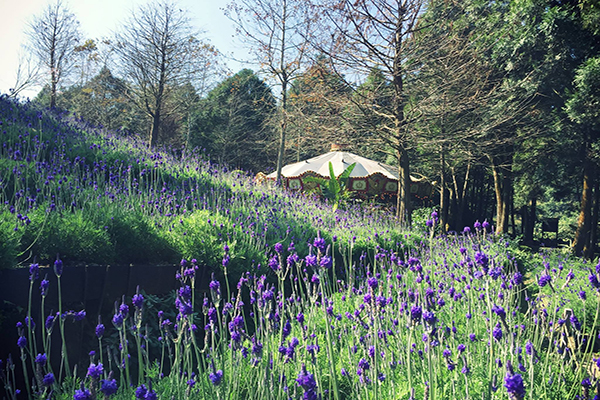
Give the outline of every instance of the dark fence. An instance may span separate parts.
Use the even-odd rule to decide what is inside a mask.
[[[86,310],[87,316],[83,322],[67,322],[65,326],[69,359],[74,364],[81,360],[88,362],[89,342],[93,343],[93,334],[97,321],[98,315],[102,315],[102,321],[108,328],[112,326],[111,322],[115,301],[120,301],[123,295],[127,296],[129,305],[131,297],[136,291],[137,286],[147,294],[165,295],[170,293],[180,285],[174,276],[180,267],[176,265],[160,266],[136,265],[134,266],[65,266],[61,279],[63,312]],[[6,359],[11,352],[14,361],[19,359],[20,351],[16,344],[18,337],[16,322],[23,321],[27,313],[30,285],[28,268],[0,270],[0,359]],[[44,316],[58,312],[58,294],[57,279],[51,267],[40,267],[40,277],[33,283],[32,308],[31,316],[37,325],[43,324],[41,310],[40,282],[46,275],[50,285],[44,308]],[[208,272],[200,270],[196,280],[196,290],[205,290],[208,286]],[[60,335],[57,328],[53,334],[53,359],[60,359]],[[37,327],[38,335],[41,327]]]

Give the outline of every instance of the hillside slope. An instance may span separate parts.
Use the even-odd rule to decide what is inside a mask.
[[[335,212],[327,205],[313,199],[254,184],[247,174],[209,163],[196,151],[150,150],[139,137],[104,131],[66,114],[56,114],[40,108],[33,103],[20,104],[2,97],[0,106],[0,266],[9,267],[31,261],[35,255],[41,263],[50,263],[58,254],[68,264],[136,263],[173,263],[183,258],[196,258],[201,265],[220,267],[225,243],[230,248],[231,268],[245,270],[266,263],[276,242],[293,243],[302,253],[308,253],[309,244],[318,233],[331,240],[334,236],[357,253],[376,246],[397,248],[406,237],[394,228],[393,218],[385,214],[370,214],[359,208]]]

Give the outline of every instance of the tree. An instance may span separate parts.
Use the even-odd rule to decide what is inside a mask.
[[[581,137],[581,154],[583,161],[583,185],[580,212],[577,229],[573,245],[573,249],[576,254],[581,254],[588,258],[593,258],[596,238],[598,219],[598,209],[600,201],[598,173],[600,161],[600,56],[587,59],[577,70],[574,80],[574,91],[571,97],[566,103],[565,110],[571,121],[575,123]]]
[[[191,131],[191,145],[205,148],[214,161],[246,170],[252,170],[256,172],[263,170],[271,153],[269,146],[271,139],[271,131],[268,123],[275,110],[275,100],[270,89],[265,82],[258,77],[250,69],[245,69],[218,84],[198,106],[199,111],[194,118]]]
[[[39,16],[35,17],[28,30],[29,44],[30,51],[36,56],[42,66],[47,69],[49,78],[50,98],[50,107],[55,107],[58,88],[61,82],[70,72],[75,62],[74,52],[80,37],[79,24],[74,14],[70,12],[61,0],[57,0],[54,4],[50,4]]]
[[[88,122],[99,125],[106,129],[120,129],[134,131],[142,128],[140,118],[139,111],[133,109],[127,95],[127,84],[122,80],[115,77],[107,67],[103,67],[97,75],[90,80],[83,86],[78,86],[70,89],[77,92],[68,106],[69,109]]]
[[[148,115],[151,121],[149,140],[149,147],[154,146],[158,140],[162,121],[173,108],[166,105],[172,100],[173,89],[189,80],[189,71],[184,67],[192,61],[192,53],[188,51],[188,44],[196,38],[197,32],[193,32],[185,12],[174,4],[166,1],[144,5],[132,13],[123,30],[116,37],[116,52],[120,59],[122,75],[130,82],[131,99],[138,108]]]
[[[346,85],[329,67],[324,57],[320,57],[312,63],[308,67],[301,76],[294,80],[288,95],[289,103],[289,132],[295,143],[288,147],[295,147],[295,160],[299,162],[301,158],[310,158],[329,150],[332,144],[354,145],[350,127],[344,115],[349,104],[349,98],[351,91]]]
[[[281,97],[279,103],[279,147],[277,159],[277,182],[281,182],[281,171],[284,162],[287,132],[288,128],[288,91],[290,84],[300,73],[307,54],[308,46],[308,39],[311,35],[314,17],[313,9],[307,5],[307,1],[297,0],[241,0],[229,4],[226,10],[226,15],[235,23],[244,43],[250,47],[255,60],[269,77],[273,78],[281,87]]]
[[[375,68],[379,68],[390,82],[393,94],[390,106],[369,108],[386,121],[382,130],[378,131],[380,137],[386,144],[394,149],[398,164],[399,176],[397,203],[397,218],[402,225],[410,224],[411,207],[410,196],[410,167],[409,152],[412,142],[410,127],[413,121],[406,113],[407,98],[405,90],[405,77],[410,71],[411,54],[413,50],[409,44],[417,27],[417,22],[425,4],[423,0],[377,0],[363,1],[341,0],[323,0],[318,2],[320,11],[328,25],[319,30],[324,34],[316,44],[320,51],[328,55],[337,66],[355,77],[366,76]],[[370,107],[369,97],[365,96],[365,110]]]

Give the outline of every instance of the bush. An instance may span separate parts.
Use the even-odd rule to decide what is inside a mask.
[[[105,264],[114,262],[116,258],[114,248],[107,230],[98,226],[81,210],[71,213],[64,213],[56,211],[46,212],[40,208],[31,215],[31,224],[23,234],[22,246],[26,246],[24,251],[37,255],[39,263],[51,263],[59,253],[61,258],[69,263],[90,262],[90,260],[98,264]]]

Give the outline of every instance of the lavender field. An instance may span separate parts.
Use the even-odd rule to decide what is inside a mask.
[[[437,235],[437,214],[430,213],[410,230],[400,230],[386,212],[366,211],[358,206],[335,210],[315,199],[255,185],[249,175],[204,162],[200,153],[151,151],[133,135],[105,132],[75,119],[52,115],[31,105],[1,99],[0,104],[0,268],[30,268],[29,304],[23,304],[23,319],[17,324],[19,352],[0,364],[4,398],[65,399],[239,399],[251,397],[261,399],[591,399],[600,394],[598,343],[600,264],[586,262],[555,249],[535,255],[520,249],[516,242],[494,235],[487,221],[447,235]],[[177,263],[179,288],[170,298],[150,303],[142,286],[134,296],[117,299],[110,322],[84,311],[50,310],[43,306],[49,291],[64,292],[70,289],[61,285],[64,263]],[[94,321],[95,337],[88,362],[71,365],[67,351],[65,326],[84,319]],[[40,272],[40,264],[51,265],[58,284],[54,288]],[[196,280],[203,270],[213,275],[209,283]],[[61,360],[51,359],[52,348],[63,348]],[[33,303],[41,303],[41,315],[31,313]]]

